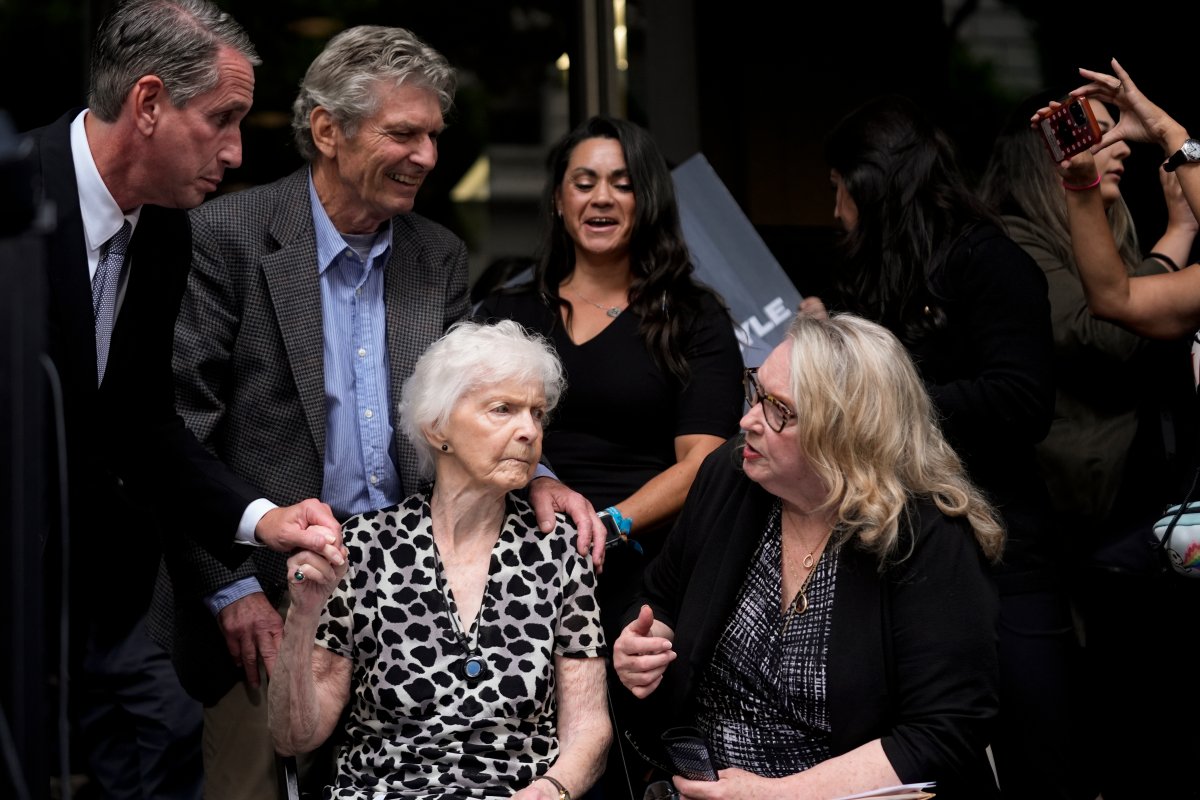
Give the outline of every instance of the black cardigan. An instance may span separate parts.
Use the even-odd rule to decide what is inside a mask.
[[[985,752],[997,707],[998,665],[996,647],[999,597],[966,520],[948,518],[926,501],[911,504],[911,527],[903,538],[912,555],[880,575],[876,558],[847,543],[840,554],[827,671],[832,753],[837,756],[879,737],[888,758],[903,782],[937,780],[939,798],[998,796]],[[662,553],[646,567],[643,599],[628,612],[631,619],[642,602],[651,604],[656,618],[674,629],[676,656],[657,691],[644,701],[626,698],[627,714],[643,724],[636,732],[646,746],[668,725],[693,724],[699,679],[727,622],[763,531],[773,497],[743,475],[736,460],[739,451],[736,437],[706,459]]]

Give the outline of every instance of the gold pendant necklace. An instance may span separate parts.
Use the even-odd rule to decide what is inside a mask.
[[[808,572],[792,600],[784,612],[781,634],[785,634],[793,618],[804,614],[809,606],[806,589],[815,571],[814,568],[821,558],[815,556],[816,550],[821,548],[831,535],[833,531],[832,526],[816,546],[806,554],[802,560],[802,567]],[[782,518],[780,523],[781,545],[781,584],[784,564],[783,559]],[[821,557],[825,554],[822,548]]]

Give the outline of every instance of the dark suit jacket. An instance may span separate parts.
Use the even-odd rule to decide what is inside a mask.
[[[56,228],[47,240],[48,310],[48,351],[61,380],[66,446],[72,589],[72,604],[83,615],[72,628],[81,632],[83,620],[90,620],[103,635],[120,636],[148,609],[160,551],[153,529],[178,539],[180,527],[230,563],[237,564],[251,548],[234,545],[234,533],[245,507],[258,495],[252,485],[239,479],[200,446],[175,412],[171,366],[171,335],[190,260],[190,232],[185,211],[144,206],[127,255],[128,282],[113,333],[104,384],[98,389],[92,299],[82,218],[70,147],[70,124],[77,111],[28,134],[37,152],[36,167],[46,197],[56,205]],[[57,500],[58,471],[55,463],[49,500]],[[55,551],[49,550],[46,564],[57,564]],[[157,525],[147,524],[149,513],[155,513]]]
[[[848,543],[840,550],[826,672],[832,753],[837,756],[879,737],[887,757],[904,782],[937,780],[937,797],[986,798],[997,794],[985,751],[998,706],[997,622],[999,597],[965,520],[945,518],[930,502],[916,502],[900,550],[912,543],[909,558],[880,575],[876,559]],[[735,467],[736,438],[710,454],[701,467],[680,516],[660,555],[646,567],[643,597],[626,614],[635,617],[642,601],[651,604],[656,619],[673,628],[675,657],[656,691],[640,702],[623,689],[618,710],[625,727],[642,726],[639,737],[648,753],[663,728],[694,723],[699,681],[727,624],[762,536],[774,498]]]
[[[238,474],[256,483],[270,500],[285,505],[322,492],[326,431],[326,407],[323,362],[324,340],[315,236],[306,167],[272,184],[215,199],[192,212],[194,263],[175,333],[175,363],[179,410],[199,439]],[[450,325],[468,313],[467,255],[464,243],[446,229],[413,213],[393,219],[394,238],[384,277],[390,400],[393,410],[418,358]],[[156,637],[169,641],[185,689],[204,702],[214,702],[239,679],[217,625],[201,598],[238,578],[256,574],[273,603],[284,593],[285,558],[261,548],[235,573],[193,546],[170,549],[167,560],[176,602],[168,600],[168,581],[160,580],[152,623]],[[396,427],[392,445],[405,496],[422,488],[415,450]]]

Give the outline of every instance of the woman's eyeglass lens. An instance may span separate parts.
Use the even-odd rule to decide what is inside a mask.
[[[746,368],[744,372],[744,384],[745,398],[748,408],[753,408],[757,403],[762,403],[764,415],[768,425],[776,432],[780,433],[791,418],[795,416],[794,412],[773,396],[764,392],[757,378],[757,368]]]

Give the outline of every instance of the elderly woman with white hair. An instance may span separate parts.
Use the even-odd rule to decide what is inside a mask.
[[[543,425],[565,386],[560,362],[547,342],[508,321],[494,325],[460,322],[426,351],[403,388],[400,423],[433,480],[431,492],[412,495],[399,505],[353,517],[343,527],[349,562],[338,570],[319,557],[297,553],[289,562],[291,604],[269,695],[270,724],[277,750],[285,755],[311,751],[332,735],[349,703],[329,798],[484,797],[559,800],[583,794],[598,777],[612,735],[605,706],[604,643],[594,596],[595,578],[590,560],[571,547],[574,533],[560,515],[557,535],[542,535],[532,509],[515,493],[529,483],[540,456]]]

